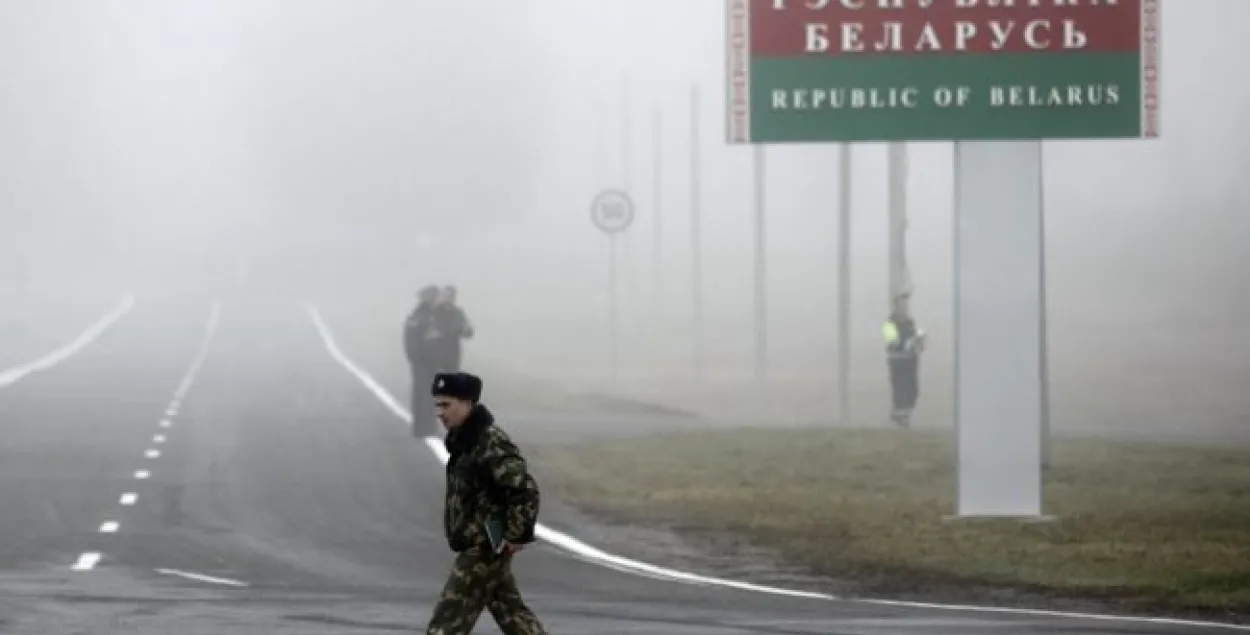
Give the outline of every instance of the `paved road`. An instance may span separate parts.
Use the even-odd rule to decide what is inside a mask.
[[[442,465],[427,445],[410,437],[393,412],[329,353],[303,306],[277,304],[196,308],[166,307],[140,299],[134,310],[88,347],[56,366],[0,390],[0,633],[67,634],[419,633],[451,559],[440,534]],[[1209,633],[1223,630],[1183,625],[881,605],[783,596],[661,580],[613,569],[541,543],[518,558],[517,569],[525,594],[553,633],[704,635],[759,633],[777,635],[1033,633]],[[543,520],[577,533],[567,520],[549,516]],[[487,615],[477,632],[497,632]]]

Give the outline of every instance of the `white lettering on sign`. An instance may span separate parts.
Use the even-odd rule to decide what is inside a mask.
[[[994,50],[1000,50],[1006,45],[1015,26],[1014,22],[1009,22],[1006,24],[996,21],[991,21],[988,26],[991,32],[992,39],[991,48]]]
[[[856,23],[842,23],[842,52],[860,52],[864,50],[864,45],[862,41],[863,25]]]
[[[951,51],[960,52],[987,48],[993,52],[1009,48],[1042,51],[1054,49],[1075,50],[1088,48],[1089,37],[1080,30],[1074,20],[1064,20],[1058,25],[1048,18],[1024,21],[1006,20],[987,20],[980,24],[969,21],[957,21],[947,24],[927,22],[912,26],[896,21],[887,21],[876,25],[880,30],[869,46],[865,45],[866,24],[861,22],[844,22],[837,24],[837,51],[843,53],[865,52],[869,47],[875,52],[934,52]],[[831,40],[834,24],[810,21],[804,25],[804,51],[808,53],[828,53],[833,47]],[[1062,39],[1057,43],[1053,35],[1056,31],[1056,26],[1061,27]]]
[[[972,95],[972,89],[967,86],[960,86],[954,87],[944,86],[940,86],[933,92],[933,103],[940,108],[963,107],[969,103]]]
[[[967,85],[940,85],[933,89],[930,97],[931,105],[941,109],[987,106],[994,108],[1114,107],[1122,104],[1122,88],[1115,84],[1101,85],[1074,85],[1052,86],[1022,85],[993,85],[979,93]],[[775,89],[771,91],[770,108],[775,111],[872,110],[913,109],[922,107],[922,90],[915,86],[889,86],[885,87],[808,87],[789,89]],[[628,210],[610,207],[605,203],[602,214],[604,218],[615,219],[627,214]]]
[[[1066,20],[1064,23],[1064,42],[1063,47],[1066,49],[1082,49],[1087,47],[1088,43],[1088,36],[1084,33],[1078,30],[1073,20]]]
[[[1081,16],[1071,14],[1070,9],[1085,9],[1092,15],[1103,9],[1128,7],[1120,0],[941,0],[770,0],[773,11],[804,15],[794,26],[802,25],[805,52],[815,54],[886,52],[1040,51],[1079,50],[1090,48],[1090,35],[1080,27]],[[946,10],[926,21],[923,14],[905,18],[895,17],[895,13],[928,11],[936,6]],[[1113,30],[1115,21],[1108,22],[1105,18],[1096,23],[1098,32]],[[1054,15],[1053,10],[1070,10],[1066,16]],[[971,9],[981,10],[974,19]],[[986,15],[985,9],[1000,11]]]
[[[1024,30],[1023,36],[1026,43],[1030,48],[1042,50],[1050,47],[1050,40],[1048,36],[1050,31],[1050,23],[1046,21],[1035,20],[1028,23]],[[1044,32],[1039,34],[1040,31]]]
[[[912,86],[873,88],[850,87],[781,89],[772,90],[771,109],[776,110],[802,111],[815,110],[872,109],[876,110],[917,108],[920,104],[920,89]]]
[[[922,30],[915,48],[916,51],[938,51],[942,50],[942,45],[934,26],[930,23],[926,23]]]
[[[955,22],[955,38],[954,50],[966,50],[969,43],[977,34],[978,30],[976,24],[971,22]]]
[[[899,51],[903,49],[902,40],[902,24],[895,22],[887,22],[883,24],[883,37],[872,45],[876,52],[890,51]],[[862,31],[862,26],[861,24],[859,30]]]
[[[1121,101],[1121,87],[1114,84],[1104,85],[1031,86],[1016,85],[1006,86],[998,85],[990,87],[989,98],[989,105],[995,108],[1048,107],[1083,107],[1118,106]]]
[[[806,38],[804,50],[809,53],[819,53],[826,52],[829,47],[829,41],[828,36],[829,24],[811,23],[805,26]]]

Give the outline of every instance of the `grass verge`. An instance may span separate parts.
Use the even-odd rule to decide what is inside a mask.
[[[1187,447],[1102,440],[1056,440],[1044,493],[1045,511],[1058,517],[1050,523],[943,520],[953,509],[955,485],[951,436],[918,432],[802,429],[743,429],[535,448],[546,485],[554,495],[602,519],[680,528],[696,533],[728,532],[757,546],[767,547],[818,575],[853,581],[864,593],[938,597],[953,601],[969,588],[1011,589],[1054,598],[1080,598],[1112,603],[1126,610],[1233,617],[1250,613],[1250,449]]]

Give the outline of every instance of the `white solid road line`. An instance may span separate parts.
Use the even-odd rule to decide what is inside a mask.
[[[711,585],[795,597],[826,600],[836,599],[833,595],[770,587],[736,581],[707,577],[661,567],[613,555],[586,544],[568,535],[540,524],[536,528],[537,537],[573,554],[601,565],[635,574],[700,585]],[[353,375],[399,418],[410,423],[413,417],[398,401],[373,378],[354,363],[340,350],[327,326],[315,307],[309,307],[310,314],[330,355]],[[430,437],[425,443],[445,465],[448,455],[440,440]]]
[[[249,586],[246,582],[230,579],[171,569],[157,569],[156,572],[163,575],[180,577],[201,582],[240,588],[245,588]]]
[[[92,569],[98,564],[102,557],[100,553],[94,552],[88,552],[80,555],[77,561],[70,568],[75,571],[88,571]]]
[[[73,341],[61,348],[33,362],[0,372],[0,388],[11,385],[30,374],[51,368],[68,359],[95,341],[115,323],[130,312],[135,304],[135,296],[131,294],[124,297],[120,304],[85,330]]]
[[[1009,614],[1020,615],[1128,623],[1148,623],[1153,624],[1244,631],[1250,631],[1250,624],[1236,624],[1162,617],[1145,617],[1127,616],[1021,608],[947,604],[879,599],[857,599],[852,601],[864,604],[961,612]]]
[[[925,609],[973,613],[991,613],[1025,615],[1131,623],[1147,623],[1250,632],[1250,625],[1167,618],[1124,616],[1003,607],[945,604],[879,599],[839,598],[832,595],[791,590],[707,577],[660,567],[610,554],[582,542],[570,536],[540,524],[536,528],[537,537],[578,556],[609,568],[640,575],[700,585],[728,587],[746,591],[822,600],[830,600],[917,609]],[[310,304],[307,309],[329,355],[357,379],[400,419],[411,424],[412,416],[391,394],[343,353],[316,307]],[[430,436],[425,443],[445,465],[448,456],[441,440]]]
[[[839,599],[834,595],[773,587],[732,580],[704,576],[657,566],[608,553],[585,543],[569,535],[540,524],[535,529],[536,537],[583,558],[619,570],[651,577],[699,585],[719,586],[747,591],[812,599],[827,600]],[[450,458],[442,440],[436,437],[426,437],[426,444],[444,466]]]

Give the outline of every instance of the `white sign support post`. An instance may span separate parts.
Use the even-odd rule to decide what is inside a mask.
[[[618,272],[618,236],[625,231],[633,224],[636,214],[634,204],[630,196],[622,190],[609,189],[601,191],[591,202],[591,219],[596,228],[608,235],[609,243],[609,269],[608,280],[611,359],[611,372],[614,380],[617,376],[619,369],[619,295]]]
[[[961,517],[1042,517],[1041,481],[1044,353],[1043,322],[1043,172],[1041,140],[1011,141],[955,142],[955,404],[959,460],[957,515]]]

